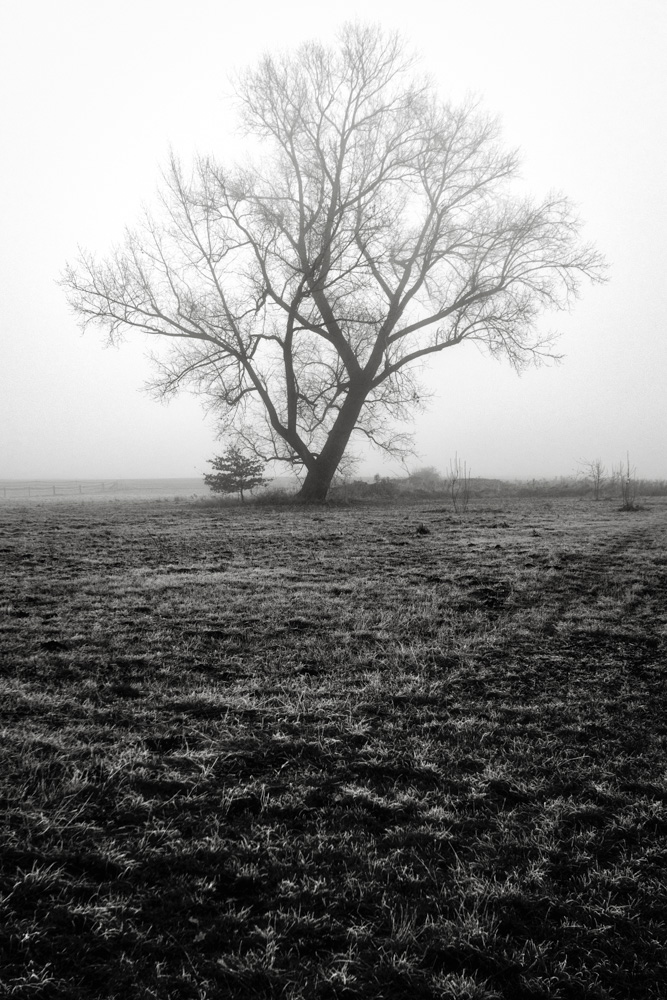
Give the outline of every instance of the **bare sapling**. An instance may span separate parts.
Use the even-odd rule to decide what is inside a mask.
[[[622,503],[621,509],[625,511],[632,511],[637,509],[637,488],[636,471],[634,467],[631,467],[629,460],[629,454],[626,454],[626,459],[625,463],[621,462],[616,473],[620,488]]]
[[[461,462],[456,452],[454,460],[450,460],[449,471],[447,479],[447,483],[448,491],[451,497],[455,513],[465,513],[468,509],[470,498],[470,472],[465,461]]]

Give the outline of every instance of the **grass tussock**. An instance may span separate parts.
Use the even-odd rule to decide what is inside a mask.
[[[465,518],[426,503],[358,509],[226,508],[191,501],[0,506],[0,664],[1,746],[0,995],[24,998],[284,998],[288,1000],[540,998],[618,1000],[667,996],[667,838],[666,799],[667,507],[658,499],[633,516],[576,501],[515,501],[472,505]]]

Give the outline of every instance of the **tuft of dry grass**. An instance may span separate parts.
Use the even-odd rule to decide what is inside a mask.
[[[661,998],[667,981],[667,868],[665,674],[667,639],[667,505],[659,498],[631,517],[590,503],[537,499],[472,503],[464,519],[425,503],[320,509],[263,506],[242,510],[195,501],[0,505],[0,662],[1,748],[0,985],[9,997],[128,998],[477,998]]]

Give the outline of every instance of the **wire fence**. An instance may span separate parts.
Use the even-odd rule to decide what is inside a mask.
[[[0,481],[0,500],[14,501],[64,499],[81,499],[173,497],[207,493],[201,479],[150,480],[62,480]]]
[[[58,482],[30,481],[32,482],[6,483],[0,484],[0,498],[9,500],[16,499],[41,499],[60,496],[73,497],[87,495],[100,495],[113,493],[117,486],[117,481],[103,482]]]

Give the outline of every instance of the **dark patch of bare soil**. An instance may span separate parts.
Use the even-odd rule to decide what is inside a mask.
[[[225,507],[195,501],[0,505],[0,838],[0,996],[120,999],[324,998],[534,998],[626,1000],[667,997],[666,785],[667,505],[656,499],[631,516],[591,502],[535,500],[473,506],[464,517],[425,504],[315,510]]]

